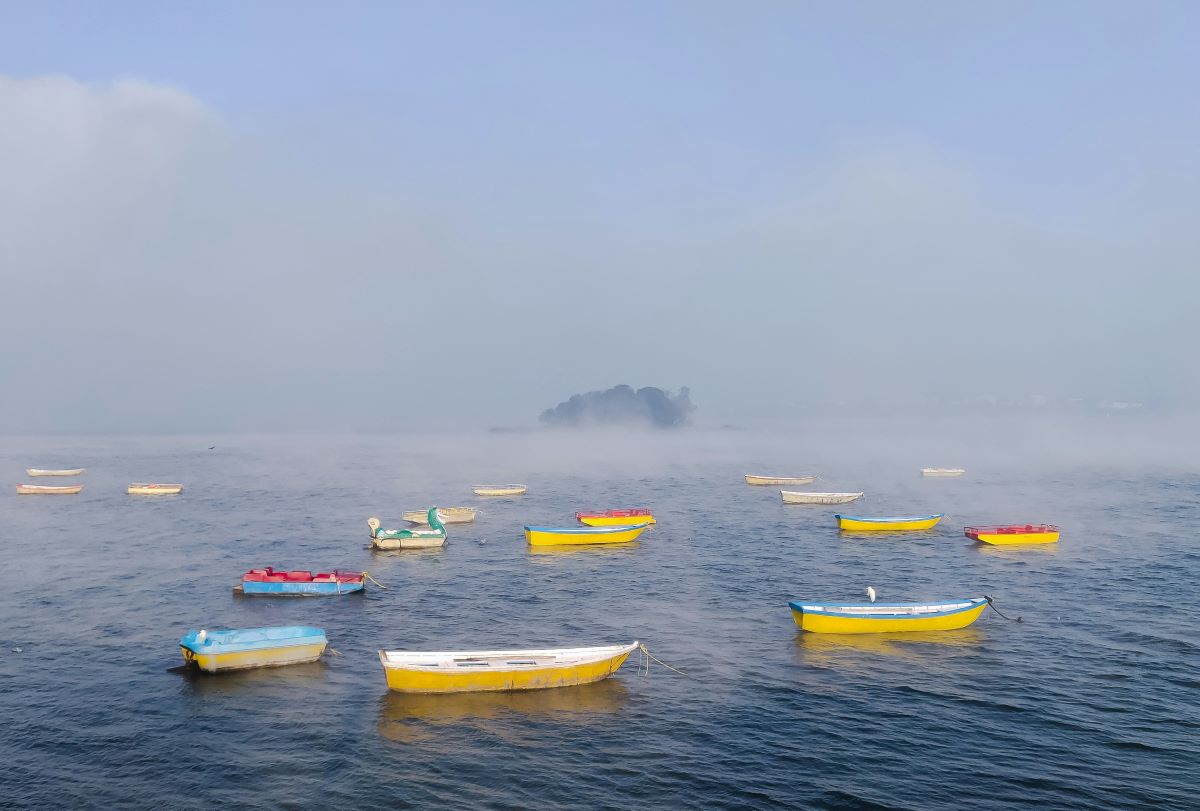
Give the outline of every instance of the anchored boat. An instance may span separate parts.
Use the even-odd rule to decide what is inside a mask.
[[[437,509],[442,522],[446,524],[465,523],[472,523],[476,517],[476,509],[469,507],[443,507]],[[427,509],[425,510],[407,511],[401,514],[404,520],[415,524],[428,524]]]
[[[817,476],[785,477],[778,477],[746,474],[745,479],[747,484],[760,486],[765,485],[803,485],[810,484],[816,480]]]
[[[655,524],[656,520],[651,510],[645,509],[630,509],[628,510],[611,510],[604,512],[591,512],[583,511],[575,513],[575,518],[581,523],[588,526],[630,526],[640,524]]]
[[[480,485],[472,487],[474,494],[480,496],[513,496],[522,495],[527,492],[527,486],[518,484],[509,484],[505,485]]]
[[[439,516],[439,511],[436,506],[427,510],[426,519],[429,529],[383,529],[377,517],[368,518],[368,525],[371,531],[372,544],[374,548],[381,550],[419,549],[438,548],[444,546],[447,537],[446,528]]]
[[[1037,525],[1028,524],[1020,525],[965,527],[963,532],[966,536],[985,543],[996,545],[1040,544],[1058,542],[1060,535],[1059,527],[1045,524]]]
[[[957,477],[961,476],[966,472],[964,469],[946,468],[922,468],[921,473],[923,477]]]
[[[938,514],[925,516],[873,517],[858,517],[835,514],[840,530],[868,532],[872,531],[879,532],[911,531],[931,529],[943,518],[945,514]]]
[[[310,571],[277,571],[270,567],[253,569],[244,574],[241,584],[234,588],[235,593],[263,596],[316,596],[349,594],[363,591],[365,584],[365,572],[346,572],[337,570],[327,573],[314,573]]]
[[[16,489],[17,493],[21,495],[68,495],[77,494],[82,491],[84,485],[58,486],[30,485],[28,484],[17,484]]]
[[[796,625],[806,631],[818,633],[844,633],[849,634],[962,629],[974,622],[988,605],[987,597],[977,597],[942,603],[893,604],[889,605],[871,603],[860,605],[802,603],[795,601],[789,603]]]
[[[285,626],[211,631],[190,631],[179,640],[185,664],[207,672],[213,672],[288,665],[317,661],[328,645],[323,629],[300,626]]]
[[[127,493],[131,495],[173,495],[181,493],[184,485],[178,484],[148,483],[133,483],[128,486]]]
[[[534,650],[433,652],[378,651],[389,689],[403,692],[426,693],[445,693],[539,689],[587,684],[612,676],[639,644],[636,640],[627,645],[563,649]]]
[[[863,492],[853,493],[820,493],[797,491],[788,491],[780,490],[783,503],[788,504],[812,504],[827,505],[847,503],[857,500],[863,496]]]
[[[56,476],[63,477],[80,475],[86,471],[82,468],[74,469],[36,469],[32,468],[26,470],[27,475],[34,477]]]
[[[557,528],[530,526],[523,527],[528,544],[535,546],[552,546],[594,544],[617,544],[634,541],[649,525],[644,523],[635,525],[591,527],[593,526]]]

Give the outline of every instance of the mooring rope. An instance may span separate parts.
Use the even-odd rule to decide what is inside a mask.
[[[331,647],[326,647],[326,651],[332,655],[337,656],[342,656],[343,654],[335,649]]]
[[[1018,617],[1014,619],[1006,616],[995,606],[992,598],[987,595],[983,595],[988,604],[998,615],[1007,620],[1019,623],[1023,621],[1021,617]]]
[[[366,578],[379,587],[385,590],[387,587],[380,583],[368,574],[370,573],[364,571],[362,574],[364,578]]]
[[[644,643],[639,643],[639,648],[643,655],[649,659],[659,663],[670,670],[686,677],[689,675],[678,669],[675,668],[659,659],[650,653],[648,649]],[[647,661],[645,672],[647,676],[649,673],[649,664]]]

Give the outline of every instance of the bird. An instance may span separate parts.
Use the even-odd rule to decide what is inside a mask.
[[[215,449],[215,446],[211,446],[207,449],[211,450]]]
[[[876,593],[873,587],[868,586],[866,592],[869,599],[873,604],[876,599]]]

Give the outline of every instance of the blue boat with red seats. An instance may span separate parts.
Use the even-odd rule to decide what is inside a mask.
[[[270,567],[251,570],[244,574],[241,584],[234,588],[235,593],[256,596],[334,596],[362,592],[365,586],[366,572],[335,571],[326,573],[316,573],[296,570],[278,571]]]

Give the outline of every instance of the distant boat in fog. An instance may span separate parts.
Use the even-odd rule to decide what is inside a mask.
[[[781,491],[782,502],[786,504],[822,504],[827,505],[848,503],[860,498],[865,494],[861,492],[855,493],[822,493],[791,491]]]
[[[438,507],[438,516],[445,524],[462,523],[469,523],[474,521],[476,517],[476,509],[469,507]],[[403,520],[415,524],[428,524],[428,510],[422,510],[406,511],[402,513]]]
[[[964,469],[950,468],[921,468],[921,474],[925,477],[956,477],[961,476],[966,472]]]
[[[761,475],[745,474],[746,484],[759,486],[766,485],[803,485],[810,484],[816,480],[817,476],[786,477],[766,476]]]
[[[181,493],[184,485],[176,483],[133,483],[128,486],[127,493],[131,495],[173,495]]]
[[[522,495],[527,492],[527,486],[519,484],[505,484],[501,485],[478,485],[473,487],[474,494],[480,496],[511,496]]]
[[[51,486],[20,484],[16,486],[16,490],[19,495],[69,495],[78,494],[83,489],[84,485],[61,486]]]
[[[51,476],[74,476],[79,475],[85,472],[84,468],[70,469],[38,469],[32,468],[26,470],[27,475],[32,477]]]

